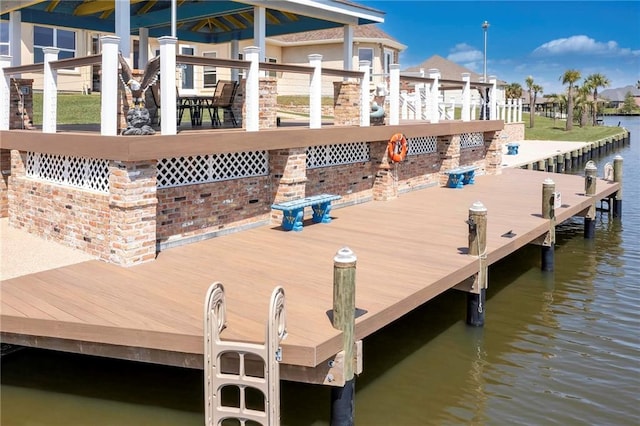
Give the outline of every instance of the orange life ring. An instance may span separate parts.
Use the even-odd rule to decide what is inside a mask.
[[[389,141],[387,148],[388,155],[390,159],[394,162],[402,162],[406,157],[408,149],[406,138],[402,133],[398,133],[393,135]]]

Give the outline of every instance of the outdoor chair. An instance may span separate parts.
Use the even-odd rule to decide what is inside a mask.
[[[207,106],[213,127],[221,126],[224,123],[225,111],[227,111],[234,127],[238,127],[238,124],[233,111],[233,105],[234,99],[238,85],[238,83],[234,81],[224,80],[219,80],[216,85],[211,102]],[[222,110],[223,117],[221,122],[219,116],[220,110]]]

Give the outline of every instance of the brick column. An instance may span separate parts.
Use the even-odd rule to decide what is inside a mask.
[[[157,196],[156,187],[157,161],[122,162],[111,162],[109,168],[110,172],[109,183],[110,187],[109,200],[110,219],[109,262],[123,266],[130,266],[154,260],[156,253],[156,214]]]
[[[19,79],[11,78],[9,90],[10,96],[10,116],[9,129],[25,129],[30,130],[35,129],[32,119],[33,115],[33,96],[32,91],[33,79]]]
[[[373,187],[373,201],[387,201],[397,198],[398,194],[398,187],[394,175],[394,166],[389,162],[386,143],[370,143],[370,159],[372,163],[377,165],[378,169],[377,170]]]
[[[334,125],[345,126],[360,126],[360,84],[356,82],[343,81],[341,82],[334,82]]]
[[[8,217],[8,181],[11,174],[11,150],[5,149],[0,149],[0,171],[1,175],[0,184],[0,217]]]
[[[443,186],[446,185],[448,178],[443,172],[450,169],[458,167],[460,164],[460,135],[445,135],[437,137],[437,149],[441,163],[441,171],[439,180],[439,184]]]
[[[288,201],[305,197],[306,193],[306,147],[269,151],[269,166],[274,185],[272,195],[275,203]],[[282,219],[282,211],[272,210],[271,216],[273,223],[279,223]]]
[[[277,128],[277,81],[275,78],[265,77],[259,79],[259,129]]]
[[[496,131],[494,132],[488,132],[484,133],[485,145],[485,169],[487,175],[496,175],[501,174],[502,155],[503,143],[501,131]]]
[[[10,176],[8,176],[7,185],[7,212],[9,219],[9,224],[15,227],[19,227],[17,220],[23,216],[19,213],[23,206],[17,201],[23,199],[12,183],[14,179],[24,178],[26,173],[26,152],[22,152],[17,150],[10,150]]]

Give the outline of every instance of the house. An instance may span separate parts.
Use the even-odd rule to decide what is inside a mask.
[[[343,58],[344,28],[332,28],[320,30],[288,34],[269,38],[267,42],[273,51],[279,48],[278,55],[283,63],[301,65],[309,64],[308,54],[321,54],[323,67],[341,69],[343,65]],[[379,84],[386,84],[389,74],[390,65],[399,62],[399,54],[408,47],[387,34],[374,24],[360,25],[353,28],[353,49],[351,69],[358,70],[359,61],[370,61],[370,78],[372,89]],[[299,74],[282,73],[282,77],[278,82],[278,94],[283,95],[294,95],[303,91],[299,86],[308,86],[308,79],[301,79]],[[323,94],[333,95],[333,86],[327,81],[323,81]]]
[[[286,52],[291,46],[282,41],[276,41],[276,37],[293,32],[304,34],[309,31],[334,28],[339,34],[364,24],[383,22],[384,12],[352,2],[340,1],[307,1],[302,4],[296,1],[271,2],[258,0],[254,1],[178,2],[177,22],[171,23],[169,9],[172,2],[130,1],[126,13],[118,12],[114,2],[99,2],[34,0],[29,2],[9,1],[0,4],[0,54],[13,55],[12,65],[39,63],[44,61],[43,47],[58,47],[60,59],[78,57],[101,53],[100,38],[105,35],[122,34],[130,39],[130,43],[121,43],[121,50],[135,69],[143,69],[148,59],[159,54],[159,37],[173,34],[173,25],[176,25],[177,54],[226,59],[242,59],[244,47],[257,46],[262,48],[265,62],[286,63],[286,56],[299,57],[295,52],[291,54]],[[176,71],[176,83],[180,91],[186,94],[206,94],[212,91],[218,79],[237,79],[243,75],[238,70],[183,64],[178,64]],[[58,86],[60,91],[79,92],[100,91],[100,66],[92,65],[58,71]],[[42,90],[43,74],[23,73],[21,78],[33,80],[34,90]],[[362,42],[372,41],[376,37],[363,35]],[[333,47],[338,51],[343,47],[336,40]],[[394,48],[404,47],[395,41]],[[335,67],[343,69],[342,61]],[[12,52],[19,49],[19,56]]]
[[[620,88],[607,89],[599,93],[599,97],[608,101],[610,107],[615,108],[619,108],[623,106],[627,93],[631,93],[635,100],[636,105],[640,108],[640,88],[632,85],[630,85]]]

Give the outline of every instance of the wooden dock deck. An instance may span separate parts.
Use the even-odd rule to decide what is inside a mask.
[[[357,256],[357,274],[356,307],[367,311],[356,320],[356,338],[361,339],[478,272],[478,260],[466,254],[468,209],[474,201],[481,201],[488,208],[487,241],[488,264],[492,264],[549,231],[549,222],[541,217],[542,181],[552,178],[562,195],[563,206],[555,211],[558,223],[585,212],[597,199],[605,198],[619,189],[619,184],[598,179],[596,197],[584,196],[584,177],[505,168],[500,176],[478,176],[475,184],[456,189],[433,187],[400,195],[397,199],[385,202],[372,202],[332,210],[332,224],[306,224],[302,232],[283,232],[276,226],[265,226],[162,251],[155,262],[124,268],[98,261],[90,261],[2,281],[0,326],[3,342],[202,369],[203,339],[203,306],[206,290],[215,280],[224,283],[227,300],[227,326],[222,338],[263,342],[270,294],[275,286],[282,285],[286,294],[287,336],[283,343],[282,379],[305,381],[309,370],[341,351],[342,341],[340,333],[332,327],[327,313],[332,307],[333,256],[343,245],[351,248]],[[511,239],[501,236],[509,231],[515,234]]]

